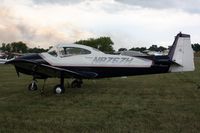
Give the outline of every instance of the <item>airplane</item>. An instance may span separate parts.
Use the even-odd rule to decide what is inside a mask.
[[[7,52],[5,53],[0,53],[0,64],[4,64],[10,60],[11,60],[20,56],[22,56],[22,54],[18,53],[12,53],[8,52],[10,53]]]
[[[0,57],[0,64],[4,64],[9,60],[5,59],[1,59]]]
[[[65,92],[64,81],[65,78],[70,78],[74,79],[71,83],[71,88],[80,88],[82,85],[82,79],[95,79],[117,77],[152,74],[157,74],[164,73],[177,72],[194,71],[195,68],[194,63],[194,56],[193,51],[191,45],[190,35],[180,33],[175,36],[175,39],[171,48],[168,55],[158,56],[132,56],[118,55],[106,54],[94,48],[88,46],[77,44],[60,44],[53,47],[48,52],[36,54],[30,54],[21,56],[10,61],[6,62],[6,64],[14,64],[17,74],[21,73],[30,75],[34,76],[32,82],[29,84],[28,89],[33,91],[38,89],[36,79],[44,79],[45,82],[47,78],[51,78],[55,77],[60,78],[60,83],[54,87],[54,94],[61,94]],[[44,84],[41,90],[43,91]]]
[[[6,56],[5,53],[0,53],[0,64],[6,64],[4,63],[8,61]]]

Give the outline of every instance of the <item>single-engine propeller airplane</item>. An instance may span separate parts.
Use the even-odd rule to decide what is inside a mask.
[[[119,55],[106,54],[96,49],[84,45],[74,44],[64,44],[58,45],[54,47],[45,53],[35,54],[30,54],[22,56],[7,62],[7,64],[14,64],[17,74],[22,73],[34,76],[33,77],[33,80],[28,87],[29,90],[37,90],[36,79],[45,79],[49,78],[56,77],[60,78],[60,83],[54,87],[54,91],[57,95],[65,92],[64,83],[64,78],[72,78],[74,79],[71,84],[71,88],[80,88],[82,84],[82,79],[94,79],[114,77],[127,76],[137,75],[154,74],[173,72],[193,71],[195,69],[194,62],[193,57],[194,59],[193,51],[191,46],[190,35],[180,33],[176,35],[173,45],[170,50],[168,55],[164,56],[141,56],[133,57],[129,56]]]

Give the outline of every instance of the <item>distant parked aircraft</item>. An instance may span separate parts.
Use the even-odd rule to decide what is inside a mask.
[[[0,64],[5,64],[7,61],[12,60],[20,56],[21,56],[23,55],[19,53],[15,53],[9,52],[11,53],[5,52],[7,53],[0,53]]]
[[[82,45],[74,44],[63,44],[55,46],[46,53],[36,54],[31,54],[19,57],[11,61],[7,62],[7,64],[12,64],[15,66],[17,74],[22,73],[27,74],[33,76],[33,82],[28,86],[29,90],[37,90],[36,79],[45,79],[49,78],[56,77],[60,78],[60,83],[54,87],[54,91],[57,95],[65,92],[64,83],[64,78],[73,78],[74,80],[71,84],[71,88],[81,87],[82,83],[82,79],[95,79],[112,77],[127,76],[138,75],[153,74],[173,72],[193,71],[195,69],[194,65],[193,56],[193,51],[191,46],[190,35],[179,33],[175,38],[175,40],[169,53],[167,56],[147,56],[135,57],[122,55],[118,55],[106,54],[94,48]]]
[[[0,57],[0,64],[4,64],[9,60],[5,59],[1,59]]]

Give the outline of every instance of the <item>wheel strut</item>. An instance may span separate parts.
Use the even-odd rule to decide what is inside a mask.
[[[62,72],[61,71],[60,80],[60,84],[56,85],[54,88],[54,93],[57,94],[61,94],[65,92],[64,83],[64,77]]]
[[[37,85],[37,81],[35,77],[34,76],[32,81],[28,86],[28,90],[30,91],[34,91],[38,89]]]
[[[40,91],[41,95],[45,94],[44,93],[45,84],[47,79],[44,79],[44,82],[42,87]]]

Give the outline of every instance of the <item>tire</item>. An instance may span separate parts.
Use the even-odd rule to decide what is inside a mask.
[[[57,94],[63,94],[65,91],[64,87],[63,87],[60,85],[56,85],[54,88],[54,93]]]
[[[36,91],[38,89],[37,85],[35,81],[33,81],[33,82],[29,84],[28,89],[30,91]]]
[[[82,82],[78,81],[79,80],[74,80],[71,84],[71,88],[81,88]]]

